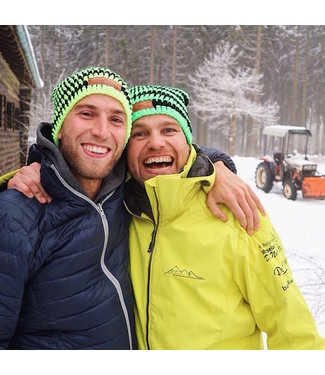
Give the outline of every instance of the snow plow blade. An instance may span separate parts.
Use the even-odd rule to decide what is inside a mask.
[[[325,199],[325,176],[320,176],[318,177],[308,177],[303,180],[302,187],[302,192],[303,198],[312,198]]]

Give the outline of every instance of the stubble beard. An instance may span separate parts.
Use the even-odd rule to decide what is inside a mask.
[[[78,179],[80,178],[90,180],[101,180],[109,174],[113,169],[117,162],[116,157],[107,161],[106,165],[100,162],[96,163],[96,160],[92,163],[87,164],[81,160],[76,149],[77,146],[70,142],[69,137],[65,134],[61,140],[60,146],[60,150],[63,156],[70,168],[75,177]]]

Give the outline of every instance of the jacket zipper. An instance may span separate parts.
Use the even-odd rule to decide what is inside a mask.
[[[157,222],[156,224],[154,220],[154,228],[151,235],[151,240],[148,248],[149,256],[148,272],[147,293],[147,299],[146,314],[147,318],[146,325],[146,339],[147,349],[150,350],[149,339],[149,301],[150,303],[149,297],[150,283],[151,273],[151,269],[152,257],[155,244],[156,238],[159,222],[159,210],[158,201],[155,188],[153,188],[154,193],[157,207]]]
[[[123,294],[121,287],[118,280],[114,276],[108,269],[105,264],[105,258],[107,243],[108,242],[109,228],[108,223],[102,206],[99,202],[98,205],[100,212],[105,234],[105,238],[104,245],[101,257],[101,267],[104,273],[107,277],[114,285],[119,297],[120,302],[126,322],[128,334],[130,348],[132,351],[132,340],[130,323],[128,313]],[[106,197],[102,204],[112,195],[112,193]],[[116,191],[114,190],[113,194]]]
[[[100,262],[102,270],[107,278],[111,281],[115,288],[118,294],[120,302],[122,308],[126,323],[129,341],[130,349],[133,350],[132,343],[132,337],[131,333],[130,322],[128,313],[124,299],[123,292],[120,285],[118,280],[114,276],[108,269],[105,264],[105,256],[109,233],[109,228],[107,220],[102,206],[114,193],[115,189],[104,199],[102,203],[95,204],[91,199],[79,192],[72,188],[61,176],[54,165],[52,163],[51,167],[55,173],[61,183],[70,191],[75,195],[86,201],[91,204],[100,215],[104,231],[104,243]]]

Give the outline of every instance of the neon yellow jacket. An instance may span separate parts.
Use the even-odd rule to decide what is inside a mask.
[[[152,210],[154,221],[141,210],[145,204],[139,192],[131,188],[132,200],[126,198],[126,207],[134,214],[130,227],[130,268],[135,297],[136,329],[139,349],[263,349],[261,330],[267,333],[267,345],[269,349],[325,349],[325,339],[319,336],[312,316],[292,276],[281,241],[268,218],[260,217],[260,229],[251,237],[243,230],[230,211],[224,207],[229,220],[225,223],[213,217],[206,205],[206,193],[202,188],[209,181],[211,187],[215,177],[213,167],[209,167],[212,172],[209,176],[185,178],[196,157],[196,153],[192,146],[190,158],[183,172],[179,175],[158,176],[145,182],[145,186]]]

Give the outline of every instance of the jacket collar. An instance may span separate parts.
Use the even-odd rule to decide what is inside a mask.
[[[126,183],[126,188],[124,200],[126,207],[133,215],[140,216],[144,214],[153,220],[158,214],[158,209],[157,202],[164,202],[160,210],[164,210],[164,218],[168,218],[179,210],[183,209],[184,205],[195,196],[202,187],[206,192],[210,190],[213,185],[215,176],[213,164],[201,150],[196,145],[192,145],[190,155],[183,171],[179,174],[157,176],[145,182],[145,188],[143,187],[132,178]],[[165,205],[168,201],[168,207]]]

